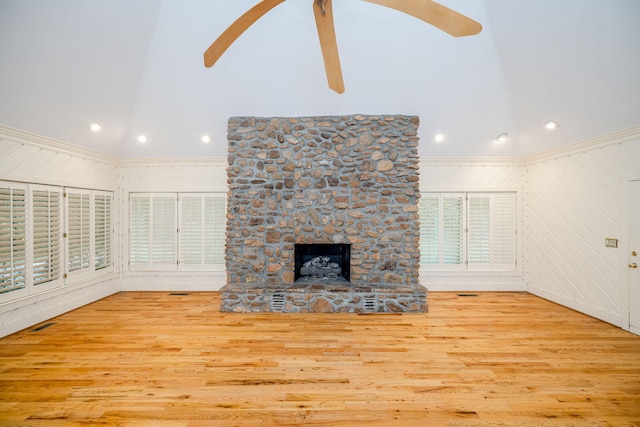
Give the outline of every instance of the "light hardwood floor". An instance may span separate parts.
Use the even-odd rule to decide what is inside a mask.
[[[120,293],[46,322],[55,324],[35,332],[34,327],[0,340],[0,426],[118,425],[143,426],[442,426],[640,426],[640,338],[618,328],[525,293],[479,293],[475,296],[459,296],[455,293],[429,293],[429,314],[246,314],[220,313],[218,293],[194,293],[174,295],[166,293]]]

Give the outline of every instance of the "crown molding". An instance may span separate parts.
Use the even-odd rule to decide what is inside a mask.
[[[20,130],[6,126],[0,124],[0,141],[6,140],[16,142],[22,144],[26,144],[67,154],[76,155],[94,160],[116,165],[120,163],[120,158],[108,155],[51,138]]]
[[[213,157],[209,158],[124,158],[120,159],[120,166],[164,166],[168,165],[177,166],[181,165],[188,166],[215,166],[224,167],[228,166],[228,161],[226,157],[222,158],[218,157]]]
[[[457,166],[461,165],[476,166],[510,165],[517,166],[522,166],[524,163],[522,158],[513,157],[497,158],[486,158],[482,157],[474,158],[469,157],[451,158],[435,158],[423,157],[419,161],[420,165],[429,166]]]
[[[628,129],[592,138],[576,143],[546,151],[527,156],[508,158],[434,158],[422,157],[419,164],[426,166],[445,165],[486,165],[526,165],[565,156],[582,152],[616,144],[620,144],[635,140],[640,140],[640,125]]]
[[[580,142],[531,155],[523,158],[524,164],[530,164],[587,151],[611,145],[624,143],[635,140],[640,140],[640,125],[631,128],[601,136],[588,139]]]

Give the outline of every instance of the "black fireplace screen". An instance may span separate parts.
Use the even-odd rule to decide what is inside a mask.
[[[295,244],[295,280],[302,278],[316,278],[323,279],[342,278],[350,281],[350,260],[351,244]]]

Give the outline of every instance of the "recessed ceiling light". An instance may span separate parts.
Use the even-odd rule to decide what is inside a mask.
[[[434,141],[436,142],[440,142],[444,141],[444,134],[440,133],[438,133],[434,135]]]
[[[503,143],[503,142],[507,141],[508,137],[508,134],[506,133],[501,133],[496,137],[495,142],[499,143]]]
[[[100,123],[96,122],[93,122],[89,124],[89,129],[94,132],[98,132],[102,129],[102,125]]]
[[[141,134],[137,136],[137,141],[144,144],[145,143],[148,141],[148,137],[146,135],[142,134]]]
[[[210,143],[211,142],[211,138],[210,135],[206,134],[203,134],[201,138],[201,141],[206,144]]]
[[[546,130],[547,129],[552,130],[557,128],[558,124],[558,123],[552,120],[550,120],[545,123]]]

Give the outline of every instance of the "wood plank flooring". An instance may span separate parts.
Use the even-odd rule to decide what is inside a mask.
[[[449,426],[640,426],[640,338],[618,328],[525,293],[479,293],[475,296],[430,292],[428,314],[289,314],[275,313],[241,314],[219,312],[219,294],[121,293],[43,323],[55,323],[36,332],[34,327],[0,340],[0,426],[72,426],[79,425],[156,426]]]

